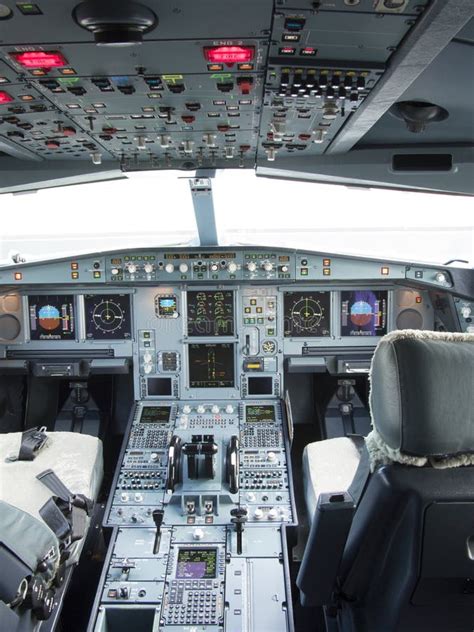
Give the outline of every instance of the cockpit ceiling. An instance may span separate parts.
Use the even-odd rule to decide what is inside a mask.
[[[225,8],[216,0],[172,2],[116,3],[41,0],[38,4],[6,2],[0,4],[0,153],[0,174],[22,169],[12,158],[32,162],[85,162],[97,167],[102,163],[124,170],[151,169],[262,168],[316,161],[332,153],[346,154],[353,148],[376,148],[471,145],[474,135],[472,118],[473,86],[472,3],[465,0],[330,0],[316,2],[305,0],[227,0]],[[406,122],[388,111],[395,101],[426,101],[447,111],[448,116],[427,124],[424,133],[409,132]],[[401,55],[408,68],[412,43],[423,36],[428,42],[413,74],[398,76],[392,90],[393,72]],[[368,116],[358,135],[355,119],[363,117]],[[382,89],[384,97],[383,107],[373,108]],[[139,45],[116,46],[133,39],[143,39]]]

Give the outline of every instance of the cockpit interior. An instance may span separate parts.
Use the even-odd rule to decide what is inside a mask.
[[[472,632],[474,628],[474,3],[470,0],[183,0],[0,1],[0,632]],[[227,191],[229,207],[212,193],[222,172],[298,191],[284,210],[287,234],[269,230],[264,244],[251,241],[252,221],[272,206],[241,186]],[[442,201],[447,258],[438,249],[434,228],[415,235],[399,220],[397,243],[383,242],[378,216],[407,214],[438,220],[433,200]],[[323,214],[328,217],[352,213],[354,238],[333,249],[296,223]],[[179,214],[173,191],[186,182],[195,231],[191,241],[177,223],[176,240],[165,236],[166,219]],[[138,194],[124,216],[120,211],[120,186],[143,175],[157,181],[153,194]],[[83,219],[91,213],[131,227],[116,244]],[[221,221],[232,205],[236,218],[246,210],[246,238],[221,238]],[[353,251],[364,212],[379,250]],[[382,191],[389,206],[376,212],[362,207],[369,191]],[[93,207],[81,197],[81,188],[109,186]],[[134,234],[144,207],[153,208],[155,226]],[[18,225],[15,250],[8,240],[12,223]],[[176,173],[164,193],[159,176]],[[319,185],[328,185],[327,199],[318,198]],[[51,247],[54,223],[61,243]],[[31,236],[38,216],[42,233]]]

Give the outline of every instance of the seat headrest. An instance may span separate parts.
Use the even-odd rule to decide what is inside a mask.
[[[474,335],[438,332],[404,330],[392,332],[379,342],[372,361],[370,403],[373,425],[389,447],[409,455],[430,457],[474,452]]]

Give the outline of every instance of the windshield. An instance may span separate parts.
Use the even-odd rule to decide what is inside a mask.
[[[472,198],[468,197],[295,182],[256,177],[252,171],[232,171],[219,172],[212,181],[219,245],[245,244],[286,247],[382,258],[442,263],[462,259],[474,265],[474,218]],[[13,256],[19,255],[28,261],[89,252],[169,245],[198,245],[199,241],[188,179],[192,176],[179,172],[144,172],[130,174],[122,180],[42,190],[34,194],[1,196],[2,220],[0,232],[0,259],[3,264],[11,263]]]

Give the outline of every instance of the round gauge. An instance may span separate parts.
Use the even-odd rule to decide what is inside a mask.
[[[320,323],[324,314],[320,301],[310,297],[305,297],[296,302],[292,308],[291,315],[292,320],[296,328],[302,330],[310,332],[314,330]]]
[[[92,319],[97,329],[105,333],[109,333],[114,332],[122,326],[124,319],[124,314],[120,305],[109,299],[102,299],[98,304],[94,306],[92,314]]]
[[[85,297],[85,301],[87,317],[87,338],[92,339],[125,339],[131,337],[130,330],[130,295],[90,295]]]
[[[271,355],[276,353],[277,347],[276,342],[273,340],[264,340],[262,344],[262,352],[267,355]]]
[[[285,326],[284,333],[285,337],[318,337],[330,335],[330,293],[322,291],[315,291],[313,292],[285,292],[284,301],[284,320]]]

